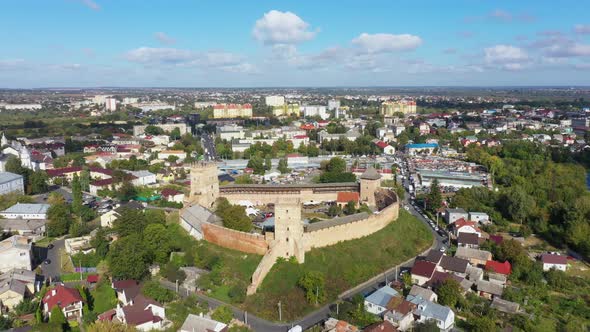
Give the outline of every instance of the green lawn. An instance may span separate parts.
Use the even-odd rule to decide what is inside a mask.
[[[100,282],[95,289],[91,290],[91,294],[94,302],[93,305],[93,310],[97,315],[116,307],[117,301],[116,294],[114,290],[108,282]]]
[[[278,320],[277,304],[280,300],[283,305],[283,320],[291,320],[297,318],[314,309],[306,302],[303,290],[297,286],[297,281],[306,271],[318,271],[324,274],[326,282],[326,289],[329,301],[334,300],[340,293],[357,285],[416,255],[432,245],[432,235],[425,225],[405,211],[401,209],[399,218],[382,230],[364,238],[343,242],[326,248],[316,249],[306,253],[305,263],[300,265],[283,261],[276,264],[267,276],[256,294],[247,298],[244,305],[247,310],[261,317],[271,320]]]

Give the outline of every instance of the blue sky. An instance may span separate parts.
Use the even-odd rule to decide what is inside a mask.
[[[537,1],[418,0],[414,1],[304,0],[294,1],[114,0],[16,0],[2,2],[3,17],[0,21],[0,88],[37,87],[150,86],[205,87],[316,86],[413,86],[436,85],[464,86],[525,85],[590,85],[590,4],[584,1]]]

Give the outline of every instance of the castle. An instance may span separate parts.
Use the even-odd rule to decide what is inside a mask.
[[[314,248],[323,247],[369,235],[383,228],[398,217],[399,203],[396,194],[380,187],[380,175],[375,169],[369,168],[360,178],[359,183],[306,184],[272,185],[233,185],[220,187],[217,178],[218,171],[215,163],[200,163],[193,164],[191,171],[191,193],[180,216],[181,226],[197,239],[203,239],[221,246],[236,250],[263,255],[262,259],[252,277],[252,282],[248,289],[247,294],[253,294],[279,257],[287,259],[294,257],[300,263],[305,262],[305,253]],[[274,232],[267,232],[263,235],[240,232],[226,228],[220,225],[211,209],[219,197],[224,197],[231,203],[236,204],[243,200],[255,201],[259,204],[274,204],[275,220]],[[314,201],[335,201],[338,193],[343,192],[358,192],[362,203],[366,204],[377,213],[364,212],[306,225],[302,221],[301,202]]]

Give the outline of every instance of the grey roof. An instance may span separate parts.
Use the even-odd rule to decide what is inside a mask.
[[[11,237],[4,240],[0,241],[0,252],[13,248],[28,250],[30,251],[31,249],[31,245],[28,241],[28,239],[24,236],[19,235],[15,235]]]
[[[305,231],[310,232],[315,231],[326,228],[345,224],[361,220],[368,218],[369,214],[365,212],[354,214],[346,216],[340,217],[335,218],[310,224],[305,226]]]
[[[223,323],[204,317],[192,314],[189,314],[185,320],[180,330],[182,332],[205,332],[212,331],[217,332],[223,330],[227,325]]]
[[[448,307],[437,304],[430,301],[423,301],[419,306],[417,310],[416,308],[415,314],[422,316],[424,316],[429,319],[434,319],[442,321],[446,321],[449,316],[454,312]]]
[[[11,182],[18,179],[23,179],[22,175],[12,173],[8,172],[0,172],[0,183],[4,183]]]
[[[389,286],[384,286],[365,298],[365,301],[385,308],[391,299],[391,298],[400,294],[395,290]]]
[[[381,176],[374,167],[369,167],[361,176],[360,178],[362,179],[371,180],[377,180],[381,178]]]
[[[34,283],[36,280],[36,274],[32,271],[24,269],[14,268],[0,275],[0,281],[11,279],[18,280],[25,283]]]
[[[460,258],[448,256],[443,256],[440,265],[443,269],[450,271],[461,273],[465,273],[468,265],[468,261]]]
[[[492,294],[492,295],[501,296],[503,292],[503,287],[500,285],[491,282],[489,281],[481,280],[477,282],[477,290]]]
[[[10,290],[15,292],[23,296],[25,295],[26,291],[26,285],[20,281],[11,279],[6,279],[8,280],[4,280],[0,281],[0,294],[2,294]]]
[[[137,171],[133,171],[127,172],[139,178],[140,177],[142,177],[153,176],[154,174],[146,170],[141,170]]]
[[[434,296],[437,297],[435,293],[432,290],[421,287],[417,285],[413,285],[409,293],[409,295],[411,295],[417,297],[421,297],[422,299],[429,300]]]
[[[492,258],[492,254],[488,251],[483,250],[464,247],[458,247],[455,256],[456,257],[464,259],[476,259],[484,261],[491,260]]]
[[[197,204],[192,206],[191,206],[183,211],[182,215],[182,219],[186,221],[190,225],[197,230],[201,231],[201,223],[213,223],[218,222],[219,218],[209,210]]]
[[[6,231],[34,231],[44,226],[48,221],[44,219],[34,219],[30,220],[26,219],[0,219],[0,229]]]
[[[433,249],[429,251],[426,257],[426,260],[433,263],[438,264],[440,261],[443,255],[443,253],[438,250],[435,250]]]
[[[501,299],[502,298],[496,297],[495,297],[491,303],[491,307],[503,312],[508,313],[515,313],[519,312],[520,305],[517,303]]]
[[[466,214],[467,212],[462,208],[447,208],[446,211],[448,213],[462,213]]]
[[[18,203],[1,212],[0,213],[13,214],[46,214],[48,209],[51,205],[47,204],[25,203]]]

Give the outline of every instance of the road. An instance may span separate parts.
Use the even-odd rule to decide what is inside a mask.
[[[60,250],[65,250],[65,239],[59,239],[52,242],[54,247],[51,249],[40,247],[35,247],[36,255],[44,261],[49,258],[50,264],[41,263],[41,267],[44,275],[46,279],[53,279],[60,276],[61,272],[60,263],[60,258],[59,254]]]
[[[208,133],[204,133],[201,135],[201,139],[202,145],[206,152],[205,151],[204,160],[206,161],[210,161],[217,160],[218,158],[215,148],[215,141],[214,137],[210,134]]]

